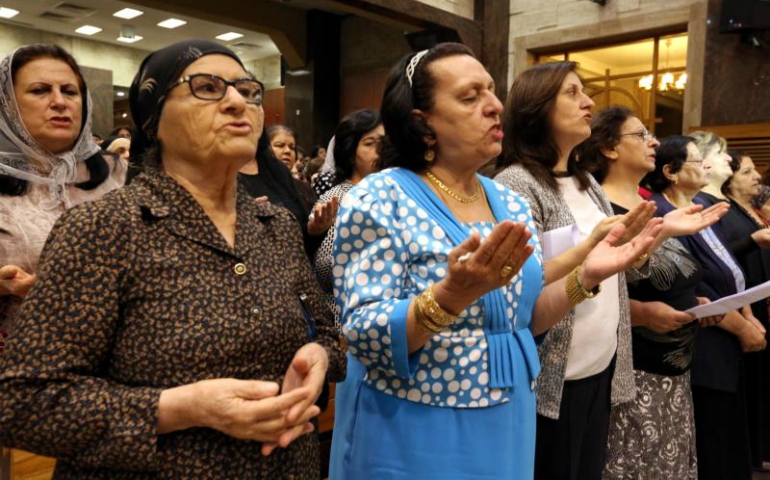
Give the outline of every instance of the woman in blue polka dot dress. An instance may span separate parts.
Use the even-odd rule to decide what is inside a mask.
[[[578,273],[543,287],[542,258],[528,206],[515,192],[476,174],[476,170],[500,153],[502,136],[500,117],[502,108],[490,76],[467,47],[457,44],[441,44],[403,59],[390,72],[381,111],[386,133],[381,142],[380,157],[386,170],[368,176],[344,197],[338,219],[334,249],[333,283],[348,347],[348,378],[337,387],[330,479],[528,479],[533,477],[535,430],[535,383],[540,367],[532,332],[541,334],[591,292],[602,280],[631,264],[651,244],[652,236],[613,247],[624,226],[618,226],[589,254]]]

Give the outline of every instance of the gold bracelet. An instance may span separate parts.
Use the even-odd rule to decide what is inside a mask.
[[[435,334],[440,333],[443,329],[442,327],[431,322],[427,317],[422,310],[419,300],[420,296],[414,298],[414,313],[416,322],[418,327],[426,333],[431,334]]]
[[[457,317],[446,312],[438,303],[435,299],[432,293],[433,286],[431,285],[415,298],[415,309],[416,319],[423,328],[434,333],[437,333],[443,330],[448,326],[455,322]]]
[[[586,299],[595,297],[601,292],[601,286],[597,285],[590,291],[585,290],[580,281],[579,276],[582,270],[581,266],[578,266],[569,273],[565,281],[565,292],[569,300],[576,304],[576,305],[582,302]]]
[[[453,324],[457,317],[446,312],[438,303],[435,299],[432,292],[433,284],[426,289],[426,290],[421,293],[423,313],[433,322],[444,327]]]

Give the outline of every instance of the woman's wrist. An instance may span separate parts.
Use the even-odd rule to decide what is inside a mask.
[[[158,408],[158,433],[163,434],[195,427],[207,425],[201,412],[195,405],[195,400],[197,396],[198,383],[197,383],[161,390]]]
[[[575,268],[579,268],[578,277],[578,281],[580,285],[585,290],[591,292],[595,290],[601,283],[602,279],[595,279],[588,275],[585,268],[584,269],[582,265]]]
[[[450,288],[447,288],[445,279],[433,284],[432,291],[432,295],[436,302],[443,310],[452,315],[457,316],[476,299],[465,299],[465,292],[460,292],[454,291]]]

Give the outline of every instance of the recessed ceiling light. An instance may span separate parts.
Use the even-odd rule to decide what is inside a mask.
[[[132,19],[139,16],[143,14],[144,12],[134,9],[129,8],[125,8],[115,13],[112,15],[119,18],[128,19]]]
[[[136,35],[138,36],[128,37],[118,37],[117,40],[118,41],[125,43],[134,43],[139,41],[143,39],[143,38],[144,37]]]
[[[11,18],[15,16],[19,13],[19,11],[9,8],[4,7],[0,7],[0,17],[5,18]]]
[[[128,114],[126,113],[124,113],[120,116],[122,116],[122,118],[127,118]]]
[[[102,31],[102,29],[98,27],[89,25],[85,25],[75,30],[76,33],[78,33],[86,35],[92,35],[98,33]]]
[[[119,91],[116,92],[116,95],[120,97],[124,97],[125,96],[125,92],[119,90]]]
[[[188,22],[178,19],[174,18],[170,18],[168,19],[163,21],[157,24],[159,26],[165,28],[171,29],[179,27],[186,24]]]
[[[216,36],[215,38],[225,41],[230,41],[239,38],[243,37],[243,34],[242,34],[235,32],[227,32],[227,33]]]

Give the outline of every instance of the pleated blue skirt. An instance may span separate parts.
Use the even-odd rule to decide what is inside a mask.
[[[337,385],[335,401],[335,423],[330,468],[330,480],[442,479],[463,480],[501,479],[528,480],[533,479],[536,417],[535,397],[528,374],[516,375],[514,391],[509,402],[492,407],[467,409],[433,407],[382,393],[366,385],[362,381],[366,372],[364,366],[348,354],[348,375],[346,381]],[[525,366],[523,355],[517,348],[515,362]]]

